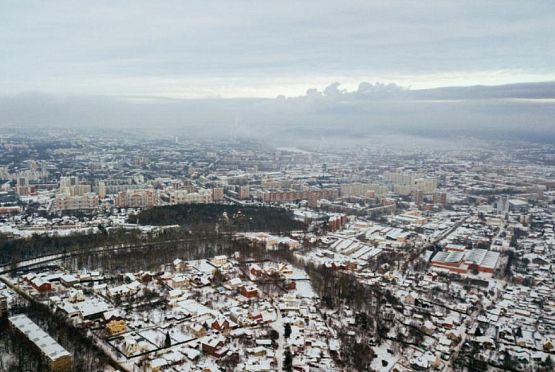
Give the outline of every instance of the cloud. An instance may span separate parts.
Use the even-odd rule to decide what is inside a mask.
[[[393,84],[363,82],[354,90],[343,89],[339,83],[333,83],[322,89],[309,89],[304,96],[292,97],[233,99],[171,99],[143,96],[118,97],[96,96],[64,96],[33,93],[10,96],[0,96],[0,127],[12,126],[25,127],[67,127],[88,130],[98,128],[162,136],[178,135],[183,138],[220,137],[254,138],[274,142],[307,142],[323,136],[341,139],[349,138],[362,141],[378,134],[415,135],[432,138],[465,136],[494,139],[519,139],[544,142],[555,141],[555,82],[518,84],[499,86],[449,87],[437,89],[411,89]]]
[[[269,96],[296,94],[322,82],[338,81],[385,80],[421,87],[484,83],[490,84],[536,80],[548,80],[554,77],[555,3],[549,1],[531,2],[449,2],[438,0],[422,2],[392,1],[351,1],[346,4],[331,0],[217,1],[96,1],[92,3],[63,0],[54,2],[20,1],[0,1],[0,93],[10,94],[33,90],[59,94],[106,95],[227,96]],[[441,75],[441,82],[430,80]]]

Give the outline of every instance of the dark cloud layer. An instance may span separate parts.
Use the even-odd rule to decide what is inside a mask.
[[[454,87],[422,90],[407,89],[396,85],[361,83],[356,91],[345,91],[337,82],[320,91],[313,88],[301,97],[278,97],[274,99],[210,99],[182,100],[145,97],[56,96],[41,94],[24,94],[12,96],[0,96],[0,126],[34,127],[107,128],[170,136],[175,135],[198,138],[219,136],[267,139],[284,142],[293,139],[301,141],[321,136],[344,138],[367,138],[377,134],[411,134],[428,137],[467,136],[498,139],[519,139],[555,143],[555,84],[548,82],[497,86]]]

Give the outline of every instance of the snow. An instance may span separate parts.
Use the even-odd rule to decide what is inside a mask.
[[[391,342],[387,341],[378,346],[372,348],[376,356],[373,360],[371,364],[371,369],[378,371],[390,371],[397,362],[399,360],[399,356],[394,354],[389,353],[387,350],[392,348]],[[382,359],[388,362],[387,366],[383,368]]]
[[[314,291],[310,282],[311,281],[303,280],[298,280],[300,281],[296,281],[296,285],[295,294],[300,298],[317,298],[318,296]]]

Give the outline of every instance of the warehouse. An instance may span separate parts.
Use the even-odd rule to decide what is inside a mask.
[[[483,249],[470,249],[472,250],[460,251],[438,251],[431,261],[432,266],[436,268],[450,270],[448,271],[459,273],[466,273],[470,270],[476,270],[480,272],[493,273],[495,270],[499,261],[500,253]]]

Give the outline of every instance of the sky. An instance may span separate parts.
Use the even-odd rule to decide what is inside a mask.
[[[365,140],[376,134],[414,135],[432,138],[460,136],[500,139],[522,139],[555,144],[555,1],[537,1],[458,1],[436,0],[406,1],[253,0],[123,1],[44,1],[4,0],[0,2],[0,128],[29,127],[52,127],[132,129],[194,137],[237,136],[284,142],[336,138]]]
[[[452,86],[490,85],[555,81],[555,1],[449,1],[441,0],[407,1],[330,1],[326,0],[280,1],[193,1],[44,1],[2,0],[0,7],[0,95],[11,95],[32,92],[60,95],[137,96],[177,98],[302,96],[310,88],[322,89],[337,81],[346,89],[355,90],[362,81],[395,84],[416,89]]]

